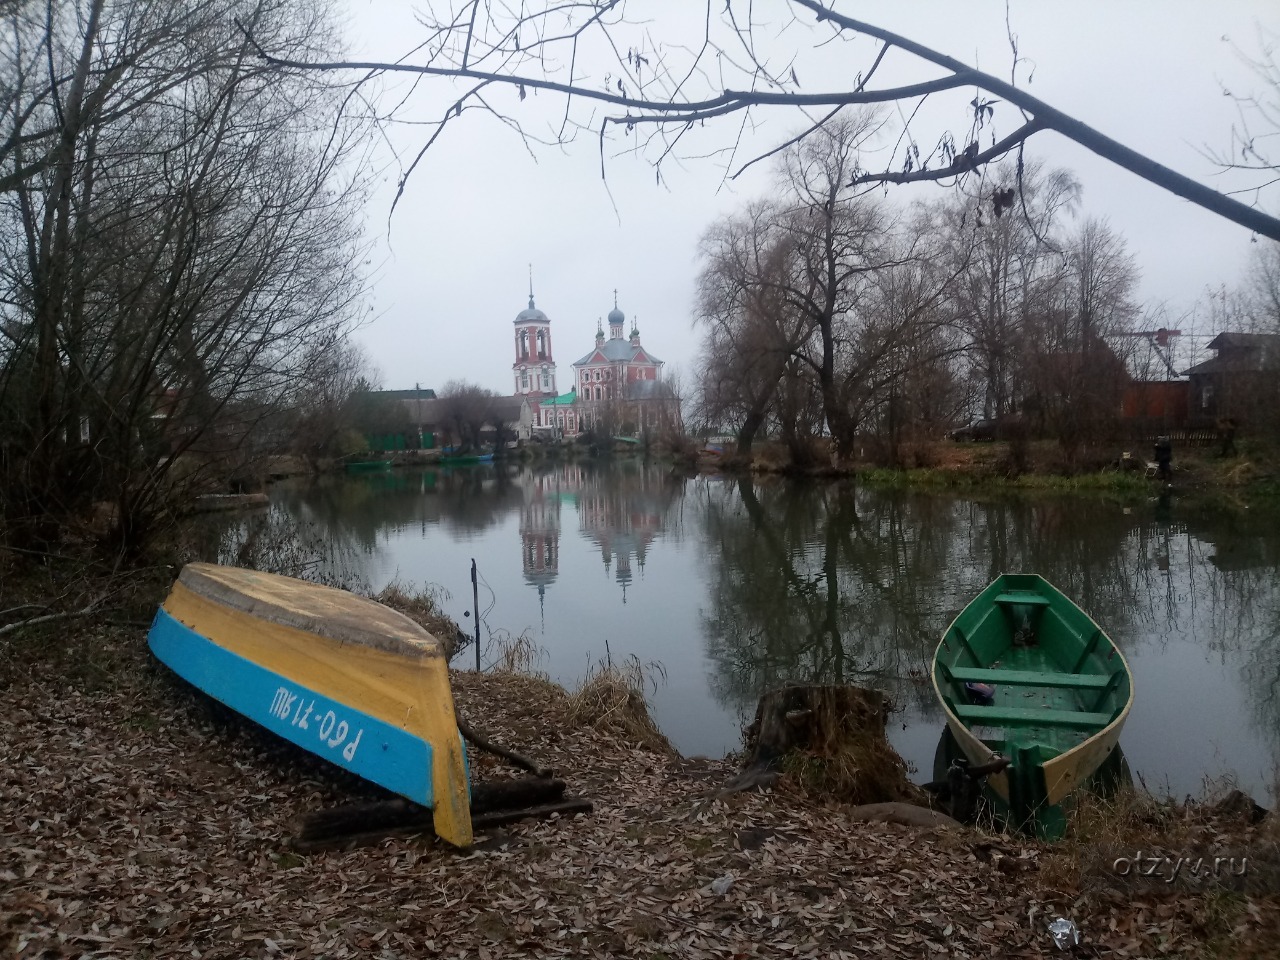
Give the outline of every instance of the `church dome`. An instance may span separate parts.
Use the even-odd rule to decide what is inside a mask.
[[[611,325],[620,325],[624,323],[625,319],[625,314],[616,305],[609,313],[607,318]]]
[[[550,323],[549,319],[545,313],[535,307],[534,298],[530,295],[527,308],[519,313],[515,319],[514,323],[531,322],[543,322]]]

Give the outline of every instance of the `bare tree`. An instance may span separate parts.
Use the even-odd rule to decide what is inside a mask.
[[[851,459],[859,430],[877,416],[895,437],[906,419],[901,408],[906,377],[954,350],[954,342],[938,333],[951,319],[941,300],[966,260],[947,263],[937,233],[847,186],[866,140],[876,132],[873,114],[833,120],[822,133],[791,146],[780,162],[780,196],[771,204],[753,206],[745,218],[713,230],[703,245],[708,264],[702,279],[703,322],[708,324],[706,379],[721,400],[736,400],[741,425],[740,452],[745,453],[757,426],[771,418],[797,467],[811,460],[818,434],[830,436],[837,459]]]
[[[854,118],[836,118],[817,136],[807,138],[788,149],[783,158],[783,183],[789,206],[785,230],[798,265],[783,292],[788,301],[810,326],[811,335],[796,355],[814,370],[821,393],[824,418],[838,457],[849,458],[864,407],[857,400],[867,368],[875,363],[888,341],[876,337],[866,299],[872,291],[872,275],[902,261],[902,252],[891,243],[890,233],[895,227],[891,210],[868,196],[855,194],[847,184],[858,168],[862,149],[877,129],[874,115],[865,111]]]
[[[728,217],[708,230],[701,243],[703,267],[699,282],[698,322],[705,328],[697,407],[699,419],[717,428],[732,426],[737,432],[739,457],[749,456],[756,436],[766,422],[788,363],[809,335],[808,323],[791,306],[785,294],[788,272],[794,268],[780,208],[775,204],[755,203],[739,215]]]
[[[706,121],[740,114],[738,138],[719,150],[732,172],[823,128],[830,119],[851,106],[897,102],[902,117],[915,117],[915,105],[927,97],[950,98],[963,117],[958,134],[948,129],[920,137],[905,121],[894,153],[883,171],[854,171],[854,183],[897,183],[965,179],[1024,144],[1034,134],[1050,129],[1160,187],[1272,239],[1280,239],[1280,220],[1172,171],[1043,102],[1015,83],[1020,51],[1013,47],[1014,76],[1005,81],[893,32],[838,12],[829,0],[791,0],[760,10],[753,3],[705,1],[699,18],[629,19],[625,0],[578,0],[511,7],[467,0],[443,16],[429,11],[421,17],[425,33],[413,52],[419,62],[358,62],[261,55],[281,69],[410,74],[446,83],[451,102],[404,173],[406,178],[445,128],[471,110],[497,116],[532,142],[562,143],[591,128],[603,144],[615,135],[658,166],[696,136]],[[762,114],[782,109],[803,110],[809,123],[805,132],[754,152],[741,131],[758,127]],[[837,43],[849,44],[848,73],[856,78],[847,88],[821,92],[802,88],[800,78]],[[921,80],[893,87],[871,85],[889,50],[907,53],[921,69]],[[523,102],[539,93],[553,95],[558,112],[546,135],[531,133],[545,118]],[[998,104],[1010,106],[1014,127],[997,132],[994,122]],[[870,37],[879,45],[874,57],[863,61],[855,42]],[[1013,198],[992,190],[985,197],[997,208]],[[598,118],[592,109],[601,104],[610,112]],[[505,89],[520,99],[497,99]]]
[[[285,445],[271,430],[299,383],[307,379],[317,345],[333,345],[357,318],[363,289],[358,221],[363,130],[342,116],[344,91],[303,77],[283,78],[257,60],[245,39],[225,29],[229,16],[243,14],[269,49],[304,52],[334,42],[323,11],[294,0],[207,0],[141,5],[123,0],[94,0],[84,13],[74,3],[18,4],[13,9],[14,42],[0,66],[10,137],[0,151],[0,215],[4,220],[0,291],[8,348],[0,374],[0,404],[5,414],[5,515],[17,530],[47,537],[55,521],[104,499],[114,505],[117,542],[134,550],[175,496],[176,464],[187,480],[205,484],[270,444]]]
[[[476,449],[480,446],[482,429],[493,419],[496,394],[491,390],[463,381],[454,380],[446,383],[439,393],[441,420],[448,428],[457,446],[464,450]]]
[[[1280,243],[1265,243],[1253,250],[1245,282],[1244,304],[1249,326],[1254,332],[1280,334]]]
[[[950,239],[943,251],[960,278],[950,295],[956,323],[964,330],[969,341],[968,360],[980,393],[980,406],[985,416],[1000,418],[1022,407],[1028,388],[1026,377],[1030,325],[1037,314],[1047,309],[1062,278],[1065,256],[1062,251],[1063,219],[1079,203],[1080,187],[1072,175],[1063,169],[1046,172],[1029,163],[1021,173],[1021,216],[994,216],[967,197],[956,197],[941,213],[942,228]],[[994,169],[991,178],[998,192],[1012,191],[1020,173],[1010,165]]]
[[[289,429],[289,448],[305,457],[313,464],[326,457],[350,455],[366,448],[361,428],[382,426],[371,417],[362,400],[370,391],[377,376],[365,351],[349,338],[331,340],[327,338],[309,345],[304,353],[298,380],[291,391],[289,401],[289,414],[285,419]]]
[[[1037,408],[1046,427],[1058,441],[1072,464],[1081,445],[1091,439],[1108,436],[1117,414],[1128,373],[1119,353],[1110,345],[1131,329],[1139,308],[1133,298],[1138,278],[1137,268],[1122,239],[1106,222],[1090,217],[1068,241],[1064,269],[1040,309],[1029,332],[1030,353],[1027,358],[1029,402]]]

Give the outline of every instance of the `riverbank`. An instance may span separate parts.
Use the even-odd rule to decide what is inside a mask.
[[[704,957],[771,956],[1057,956],[1045,926],[1057,914],[1075,919],[1095,956],[1272,957],[1280,923],[1274,863],[1274,828],[1169,809],[1133,839],[1166,838],[1167,849],[1251,851],[1256,891],[1095,875],[1119,838],[1113,830],[1060,848],[969,829],[947,832],[850,821],[843,807],[806,798],[783,783],[775,793],[711,797],[733,771],[732,762],[684,759],[620,721],[616,711],[592,711],[546,680],[508,673],[454,673],[456,703],[473,724],[557,770],[574,792],[596,801],[592,816],[518,824],[486,833],[469,852],[456,852],[429,838],[393,840],[353,852],[297,855],[287,845],[295,818],[373,790],[247,724],[183,685],[148,656],[143,626],[82,622],[9,640],[0,668],[7,710],[0,714],[0,879],[0,939],[10,956],[419,956],[423,955]],[[479,778],[506,776],[487,755],[473,760]]]
[[[1188,446],[1176,449],[1169,484],[1157,478],[1147,450],[1121,444],[1083,451],[1071,462],[1066,461],[1058,444],[1048,441],[1032,442],[1017,450],[1008,442],[964,443],[949,441],[925,441],[904,445],[900,457],[905,466],[896,469],[880,467],[868,460],[857,460],[843,467],[831,466],[828,456],[807,467],[797,468],[783,447],[769,443],[759,444],[747,462],[729,452],[704,452],[695,463],[700,471],[828,478],[852,477],[871,484],[959,490],[994,489],[1065,491],[1099,491],[1136,496],[1152,496],[1169,489],[1180,494],[1222,493],[1231,496],[1280,498],[1280,456],[1266,444],[1242,443],[1236,456],[1220,457],[1215,446]]]

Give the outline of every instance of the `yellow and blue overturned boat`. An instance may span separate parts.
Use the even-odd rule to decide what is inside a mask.
[[[466,751],[456,721],[445,653],[441,642],[410,619],[374,601],[344,591],[278,575],[213,564],[187,564],[157,613],[148,637],[154,655],[188,682],[269,730],[340,767],[433,810],[434,831],[445,841],[464,848],[472,842]]]

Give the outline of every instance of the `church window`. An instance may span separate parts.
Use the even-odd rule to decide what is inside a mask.
[[[594,381],[599,382],[601,378],[601,371],[597,369],[594,373]]]
[[[602,399],[602,388],[598,384],[595,388],[595,399],[598,401]]]
[[[521,370],[521,388],[527,390],[529,386],[529,379],[527,370]]]

